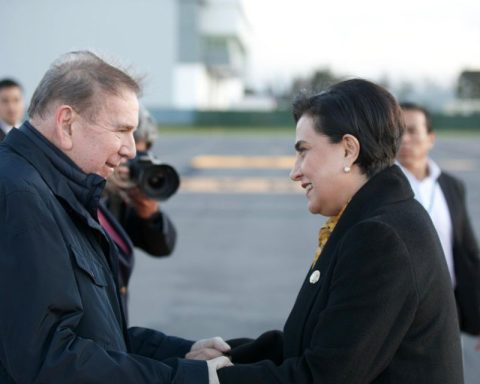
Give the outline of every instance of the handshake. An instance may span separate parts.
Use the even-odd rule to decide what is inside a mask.
[[[188,359],[199,360],[206,360],[208,368],[209,380],[209,384],[219,384],[219,380],[217,374],[217,370],[221,368],[233,365],[230,359],[225,354],[229,353],[231,349],[229,345],[220,337],[214,337],[212,338],[199,340],[193,344],[190,351],[184,357]]]

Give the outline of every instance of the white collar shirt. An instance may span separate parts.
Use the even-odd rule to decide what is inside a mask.
[[[11,129],[15,127],[13,126],[11,126],[5,123],[4,121],[0,120],[0,129],[6,134],[8,134]]]
[[[441,173],[441,169],[430,157],[428,160],[428,174],[426,178],[422,180],[418,180],[412,173],[402,166],[398,164],[408,179],[413,190],[416,198],[423,206],[430,216],[438,234],[445,257],[453,286],[455,287],[456,281],[454,269],[453,250],[453,234],[452,221],[446,200],[438,182],[438,178]]]

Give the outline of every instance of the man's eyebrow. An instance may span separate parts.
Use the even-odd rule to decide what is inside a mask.
[[[302,146],[307,143],[303,140],[300,140],[295,143],[295,149],[298,153],[299,152],[303,149]]]
[[[119,130],[127,130],[131,131],[136,129],[138,127],[128,124],[119,124],[115,127]]]

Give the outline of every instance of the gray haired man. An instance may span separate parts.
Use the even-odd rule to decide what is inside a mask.
[[[135,156],[134,131],[138,124],[138,104],[139,84],[127,73],[109,64],[89,51],[68,53],[53,64],[44,76],[33,95],[29,111],[30,119],[17,130],[12,131],[0,146],[0,357],[0,383],[213,383],[217,379],[215,370],[230,363],[226,357],[220,357],[207,363],[182,359],[186,353],[206,345],[225,352],[230,348],[219,338],[195,343],[143,328],[126,328],[117,285],[117,249],[99,224],[97,217],[98,202],[107,176],[124,160]]]

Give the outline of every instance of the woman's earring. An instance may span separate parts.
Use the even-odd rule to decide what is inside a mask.
[[[351,169],[351,167],[346,165],[343,169],[345,173],[350,173]]]

